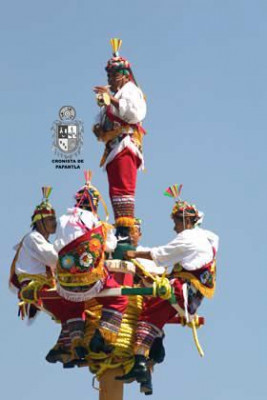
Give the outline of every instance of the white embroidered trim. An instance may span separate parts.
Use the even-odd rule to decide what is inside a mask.
[[[103,170],[107,170],[106,169],[107,164],[111,162],[120,152],[126,148],[128,148],[135,154],[136,154],[141,161],[141,164],[139,168],[140,170],[144,170],[144,158],[142,154],[135,144],[132,141],[130,135],[127,135],[119,144],[115,146],[108,156],[103,167]]]
[[[94,286],[87,291],[85,292],[72,292],[68,290],[65,289],[58,284],[57,285],[57,290],[60,296],[67,300],[75,302],[81,302],[89,300],[97,296],[98,293],[102,290],[103,286],[104,285],[102,281],[98,281]]]

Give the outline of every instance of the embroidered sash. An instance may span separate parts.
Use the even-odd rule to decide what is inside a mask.
[[[179,263],[175,265],[171,274],[174,278],[180,278],[189,281],[204,297],[211,298],[214,296],[216,285],[216,263],[215,252],[213,249],[214,255],[213,260],[199,269],[193,271],[189,271],[183,268]]]
[[[124,121],[118,117],[112,114],[110,106],[106,107],[106,116],[111,123],[110,126],[114,126],[113,122],[117,122],[119,125],[113,129],[109,130],[105,133],[105,139],[104,141],[106,144],[104,153],[100,162],[100,168],[104,165],[107,158],[113,148],[113,145],[120,142],[127,134],[127,130],[133,129],[133,133],[131,135],[131,139],[138,149],[142,152],[142,146],[143,136],[146,132],[143,127],[141,123],[134,124],[130,124]]]

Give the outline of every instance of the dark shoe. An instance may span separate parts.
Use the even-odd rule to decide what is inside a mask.
[[[80,359],[72,359],[74,360],[70,360],[70,361],[63,364],[63,368],[69,369],[67,368],[73,368],[77,366],[77,367],[88,366],[88,362],[87,361],[83,359],[84,360]]]
[[[150,372],[147,366],[147,360],[145,356],[141,355],[136,355],[135,358],[135,362],[133,368],[126,374],[122,376],[115,377],[115,379],[121,381],[125,381],[125,383],[127,383],[133,380],[135,380],[140,383],[148,381],[149,379]]]
[[[149,379],[148,377],[147,381],[141,383],[140,386],[140,392],[145,394],[146,395],[152,395],[153,393],[152,380],[152,376],[150,370],[149,372]]]
[[[154,340],[150,350],[149,357],[155,363],[161,363],[164,361],[165,355],[165,349],[163,345],[163,337],[158,337],[154,339]]]
[[[76,365],[76,363],[74,359],[73,361],[69,361],[69,362],[63,364],[63,368],[66,369],[74,368]]]
[[[79,345],[74,348],[75,353],[78,359],[83,360],[88,354],[88,350],[83,346]]]
[[[96,353],[103,352],[107,354],[111,353],[114,348],[114,346],[107,344],[106,343],[99,330],[97,328],[95,332],[90,342],[90,343],[89,347],[91,351]]]
[[[50,350],[45,358],[47,362],[51,363],[62,362],[63,362],[63,357],[66,356],[70,356],[70,352],[61,347],[57,348],[59,349],[54,349],[54,348]]]
[[[37,315],[40,310],[32,304],[29,305],[28,314],[28,318],[32,320],[32,319],[36,318]]]

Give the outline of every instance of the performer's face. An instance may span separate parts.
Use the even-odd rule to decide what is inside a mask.
[[[115,72],[108,72],[108,83],[110,86],[110,90],[115,93],[126,84],[129,80],[128,76],[122,75],[121,73]]]
[[[130,230],[130,234],[129,234],[131,242],[132,245],[136,247],[138,246],[140,240],[142,235],[141,230],[139,227],[135,226],[134,228]]]
[[[45,228],[47,232],[47,233],[51,234],[55,233],[57,225],[56,218],[54,216],[50,216],[43,219],[43,223]]]
[[[193,222],[190,217],[175,217],[173,218],[174,224],[174,231],[177,233],[181,233],[183,230],[188,229],[192,229],[194,225]]]

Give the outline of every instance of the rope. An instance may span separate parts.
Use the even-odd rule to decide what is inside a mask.
[[[131,262],[137,267],[141,270],[144,276],[150,278],[153,282],[152,289],[153,287],[153,296],[162,298],[164,300],[169,300],[172,296],[172,288],[168,279],[165,275],[159,276],[155,276],[145,270],[141,263],[134,259],[131,259]]]
[[[150,273],[146,271],[142,265],[136,260],[132,259],[131,261],[141,270],[143,274],[153,280],[153,296],[158,296],[164,300],[168,300],[172,299],[173,303],[172,288],[168,279],[163,275],[162,277],[154,276]],[[198,351],[201,357],[204,357],[204,352],[199,342],[197,333],[197,329],[200,325],[199,323],[199,319],[196,315],[191,321],[187,323],[185,318],[185,325],[191,327],[195,344]],[[179,313],[184,312],[179,306]],[[177,302],[176,300],[176,304],[171,304],[174,306],[178,306]]]
[[[197,332],[197,326],[195,318],[189,324],[191,325],[194,341],[198,351],[201,357],[204,357],[204,352],[199,342]]]
[[[125,313],[124,313],[119,333],[114,344],[114,349],[112,353],[108,355],[103,353],[96,353],[90,352],[90,353],[87,359],[91,372],[95,374],[98,380],[108,369],[123,368],[124,373],[128,373],[134,365],[134,357],[133,348],[135,337],[135,333],[138,317],[142,310],[142,296],[135,296],[130,298],[129,299],[129,303]],[[96,327],[96,324],[100,318],[101,314],[101,309],[95,307],[95,313],[90,308],[90,317],[97,319],[94,324]],[[93,332],[91,321],[88,321],[88,328]],[[86,335],[88,340],[88,336]]]
[[[25,280],[29,280],[30,282],[24,287],[20,290],[20,297],[22,301],[19,305],[22,305],[22,302],[30,304],[34,304],[38,303],[39,298],[38,293],[40,289],[44,286],[47,286],[51,288],[54,287],[54,279],[52,278],[47,278],[46,276],[40,275],[30,274],[24,273],[19,275],[18,280],[19,278],[19,282],[23,282]],[[27,294],[30,295],[30,297],[27,297]]]

